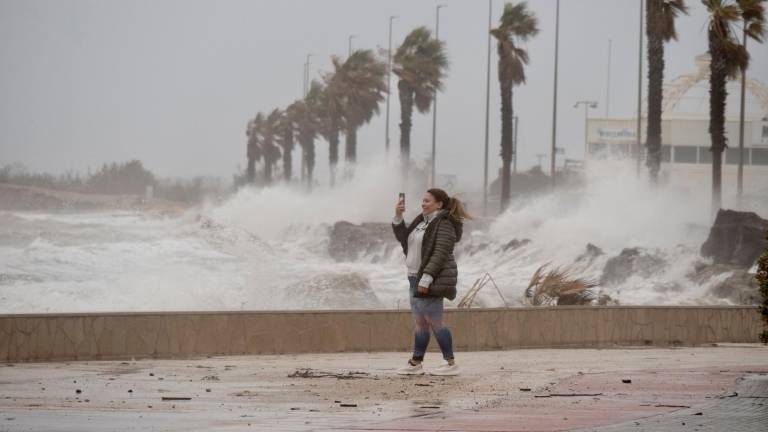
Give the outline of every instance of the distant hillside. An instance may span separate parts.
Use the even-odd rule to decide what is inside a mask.
[[[0,210],[30,211],[51,210],[126,210],[155,212],[165,214],[178,214],[187,209],[188,205],[180,202],[161,199],[145,200],[142,196],[134,195],[111,195],[71,192],[30,186],[23,186],[5,183],[0,183]]]

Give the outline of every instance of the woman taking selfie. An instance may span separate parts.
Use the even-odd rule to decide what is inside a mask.
[[[461,239],[464,219],[472,219],[465,211],[461,202],[455,197],[451,198],[443,189],[432,188],[428,190],[422,198],[422,212],[407,227],[403,219],[405,206],[403,194],[396,205],[393,227],[395,236],[402,246],[406,257],[405,261],[410,289],[410,304],[415,325],[414,330],[414,348],[412,358],[396,373],[406,375],[424,374],[422,363],[430,340],[430,329],[434,334],[446,363],[429,372],[433,375],[458,375],[458,369],[454,357],[451,331],[443,324],[443,297],[452,300],[456,297],[457,274],[457,266],[453,253],[455,243]]]

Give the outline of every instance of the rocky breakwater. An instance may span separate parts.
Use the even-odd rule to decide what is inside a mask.
[[[708,292],[715,297],[726,299],[737,304],[756,304],[760,301],[757,283],[755,279],[754,267],[758,258],[768,247],[765,235],[768,230],[768,220],[763,219],[753,212],[741,212],[730,210],[720,210],[712,227],[708,238],[703,244],[700,252],[703,257],[712,259],[712,263],[700,263],[688,277],[692,280],[703,283],[717,278]]]
[[[379,309],[384,307],[371,287],[367,278],[359,273],[333,273],[329,272],[317,275],[309,279],[290,285],[283,290],[284,300],[299,309]]]
[[[363,223],[358,225],[343,221],[335,223],[331,229],[328,247],[329,256],[338,262],[358,262],[362,260],[368,260],[373,263],[379,262],[400,246],[394,237],[390,223]]]

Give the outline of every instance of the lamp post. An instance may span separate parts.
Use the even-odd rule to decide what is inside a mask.
[[[584,167],[586,167],[588,156],[588,130],[587,126],[588,122],[588,108],[597,108],[599,104],[595,101],[581,100],[583,101],[578,101],[574,104],[574,108],[578,108],[580,104],[584,106],[584,162]]]
[[[556,154],[557,104],[557,93],[558,71],[558,59],[559,37],[559,20],[560,0],[557,0],[556,7],[556,21],[555,44],[554,78],[554,90],[553,113],[552,134],[551,153],[550,164],[551,182],[553,189],[556,183],[555,176]]]
[[[389,132],[390,112],[390,96],[391,80],[392,58],[392,28],[393,20],[397,18],[397,16],[389,16],[388,52],[387,85],[386,108],[385,144],[385,147],[387,158],[389,154],[390,140]]]
[[[430,186],[434,188],[435,182],[435,174],[436,142],[436,132],[437,110],[437,89],[435,89],[432,102],[433,108],[432,142],[431,169],[431,177]],[[436,6],[435,40],[439,41],[439,27],[440,9],[446,7],[446,5],[440,4]]]
[[[351,56],[352,50],[352,40],[357,36],[353,34],[348,36],[348,57]]]
[[[644,4],[644,0],[640,0],[639,27],[639,38],[638,61],[638,73],[637,96],[637,120],[636,127],[637,147],[636,170],[636,174],[639,178],[640,173],[642,152],[641,127],[641,123],[642,113],[641,109],[643,70],[643,22]]]
[[[606,76],[607,74],[606,87],[606,113],[605,117],[608,118],[610,117],[610,102],[611,80],[611,68],[612,46],[612,39],[608,39],[608,54],[607,69]]]

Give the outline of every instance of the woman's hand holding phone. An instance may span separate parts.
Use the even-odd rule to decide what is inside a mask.
[[[400,193],[399,198],[396,205],[395,212],[396,217],[401,218],[402,218],[403,214],[405,210],[405,195],[402,193]]]

